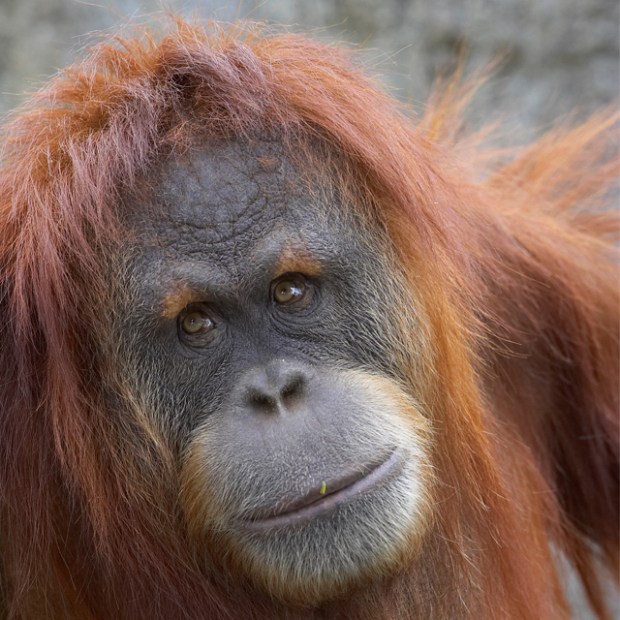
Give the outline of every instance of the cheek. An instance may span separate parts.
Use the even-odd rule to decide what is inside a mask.
[[[189,436],[202,420],[217,411],[223,400],[226,387],[230,382],[230,359],[218,351],[208,356],[187,355],[178,341],[175,328],[162,335],[158,330],[159,326],[137,326],[132,329],[123,324],[123,330],[118,332],[117,340],[122,343],[122,349],[116,357],[117,363],[114,371],[119,384],[126,385],[132,400],[139,400],[143,409],[149,413],[150,422],[174,443],[186,445]],[[203,389],[206,384],[210,389]]]
[[[206,422],[191,444],[182,472],[182,498],[187,522],[205,562],[223,565],[232,574],[241,574],[272,595],[289,602],[304,603],[330,598],[376,574],[394,572],[412,557],[427,527],[432,481],[428,423],[414,402],[392,381],[359,372],[345,372],[327,380],[330,395],[339,390],[339,399],[316,399],[298,413],[302,420],[281,422],[283,437],[272,431],[247,434],[248,419],[235,423],[234,418],[244,416],[233,408],[221,410]],[[277,513],[286,505],[298,505],[299,499],[313,494],[317,504],[299,511],[300,518],[266,520],[269,526],[258,528],[251,526],[253,516],[270,507]],[[372,461],[376,454],[382,464],[368,476],[330,497],[320,498],[322,485],[326,492],[349,474]]]

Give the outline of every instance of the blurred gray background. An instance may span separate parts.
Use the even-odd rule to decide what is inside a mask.
[[[421,110],[434,76],[451,68],[461,49],[467,49],[467,67],[478,68],[501,56],[504,63],[476,98],[472,111],[473,124],[500,118],[511,128],[505,140],[519,143],[548,128],[553,120],[571,113],[576,120],[603,106],[616,105],[619,93],[620,65],[619,37],[620,7],[618,0],[236,0],[187,0],[183,2],[147,0],[0,0],[0,115],[12,110],[59,68],[66,65],[101,32],[113,32],[133,19],[147,23],[151,14],[168,10],[227,21],[244,18],[287,24],[292,30],[306,32],[319,39],[339,41],[360,49],[370,72],[380,77],[393,94],[416,109]],[[567,571],[575,604],[575,619],[590,618],[573,575]]]
[[[481,91],[472,110],[473,123],[499,117],[509,122],[515,142],[546,129],[553,119],[572,113],[577,119],[616,100],[619,93],[619,0],[287,0],[187,0],[183,2],[151,0],[0,0],[0,114],[12,109],[59,68],[71,62],[75,55],[93,40],[93,33],[112,31],[131,20],[147,21],[157,11],[170,10],[229,21],[240,17],[287,24],[294,30],[308,32],[321,39],[341,41],[362,51],[370,71],[380,77],[393,94],[420,111],[435,73],[447,70],[463,47],[467,50],[469,67],[481,67],[499,56],[505,60],[493,79]]]

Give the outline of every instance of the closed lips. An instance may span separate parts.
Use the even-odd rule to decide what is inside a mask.
[[[338,478],[327,481],[322,488],[318,486],[304,495],[286,503],[276,510],[272,507],[257,511],[257,515],[247,522],[248,529],[259,531],[300,524],[332,510],[344,502],[375,487],[396,474],[402,468],[403,460],[398,450],[393,450],[388,455],[345,473]]]

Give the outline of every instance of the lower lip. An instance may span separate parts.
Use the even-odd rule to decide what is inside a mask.
[[[396,476],[402,469],[404,462],[399,452],[395,449],[386,460],[364,477],[341,489],[317,501],[292,512],[246,522],[247,529],[257,532],[262,532],[273,529],[288,527],[305,523],[333,510],[343,503],[373,489],[377,486]]]

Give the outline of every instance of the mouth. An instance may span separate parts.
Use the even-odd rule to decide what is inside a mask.
[[[290,501],[285,502],[277,507],[259,511],[255,516],[246,522],[246,527],[250,530],[257,532],[303,524],[333,510],[340,505],[349,500],[370,491],[398,474],[403,467],[404,461],[397,449],[386,455],[345,472],[338,478],[321,482],[313,489],[307,493]]]

